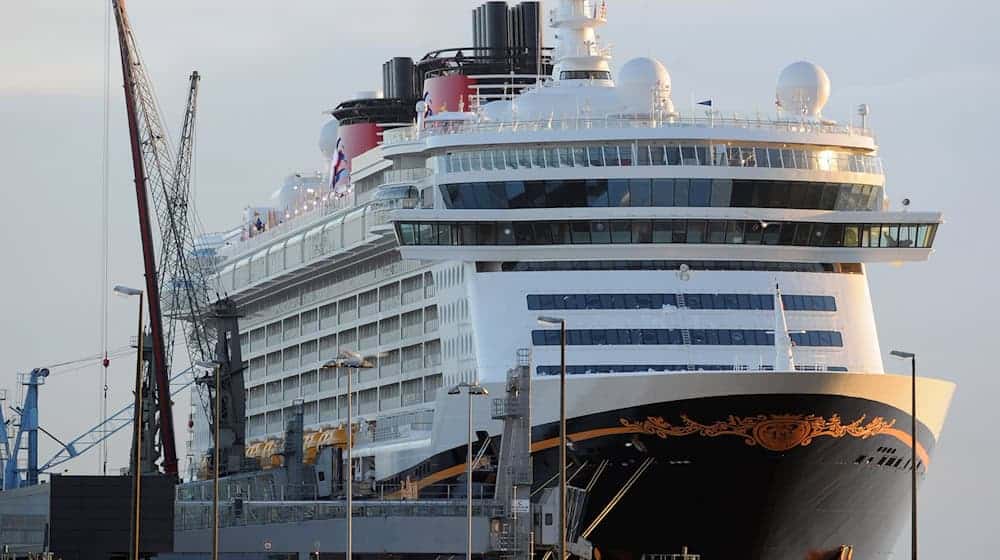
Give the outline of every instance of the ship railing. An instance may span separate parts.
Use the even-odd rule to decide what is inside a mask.
[[[401,127],[383,132],[383,145],[388,146],[413,142],[425,137],[461,134],[517,134],[523,132],[552,131],[571,131],[613,129],[719,128],[760,129],[803,134],[836,134],[869,137],[873,136],[871,129],[824,121],[816,122],[792,119],[777,119],[762,117],[753,118],[736,114],[726,116],[713,114],[709,116],[677,116],[664,113],[662,117],[655,115],[626,115],[588,116],[534,120],[496,121],[457,121],[439,122],[421,129],[416,126]]]
[[[267,476],[271,471],[247,473],[221,478],[219,491],[220,501],[234,504],[237,500],[253,503],[294,503],[318,501],[326,504],[329,500],[319,497],[317,485],[310,483],[294,486],[284,485],[276,482],[275,478]],[[356,481],[354,487],[355,500],[362,502],[373,502],[397,501],[410,488],[404,484],[393,484],[368,481]],[[211,479],[181,484],[175,493],[176,503],[211,503],[213,488]],[[420,487],[419,497],[427,500],[452,500],[465,498],[466,484],[462,482],[454,484],[433,484]],[[494,496],[495,486],[487,484],[476,484],[472,492],[475,500],[488,500]]]
[[[219,508],[220,527],[231,527],[289,523],[299,523],[305,521],[345,518],[347,509],[345,501],[233,501],[220,501]],[[467,513],[466,498],[461,496],[454,499],[434,499],[402,500],[398,499],[372,500],[354,499],[352,508],[353,518],[415,517],[465,517]],[[175,530],[197,530],[212,527],[212,501],[197,502],[176,502],[175,507]],[[472,515],[478,517],[496,517],[502,515],[503,509],[490,495],[484,499],[474,496]]]
[[[431,175],[433,170],[424,167],[419,168],[399,169],[391,169],[384,171],[382,181],[380,186],[389,185],[397,183],[413,182],[421,180]]]
[[[320,201],[311,208],[291,213],[282,217],[280,223],[262,232],[236,242],[219,250],[220,256],[229,257],[237,253],[245,252],[266,244],[278,237],[298,228],[306,226],[323,219],[328,216],[353,208],[353,196],[335,197],[331,196],[325,201]]]

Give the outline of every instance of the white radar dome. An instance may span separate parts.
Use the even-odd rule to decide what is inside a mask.
[[[782,109],[790,114],[814,118],[820,118],[822,110],[829,98],[831,89],[829,77],[820,66],[806,61],[798,61],[784,68],[779,77],[776,90],[776,98]]]
[[[332,118],[324,124],[321,129],[318,141],[318,146],[324,157],[329,160],[333,159],[335,153],[339,130],[339,122],[334,118]]]
[[[626,110],[630,112],[648,113],[652,110],[673,111],[671,99],[671,78],[664,64],[658,60],[651,58],[642,57],[629,60],[621,67],[616,85],[622,96],[622,100],[627,106]]]

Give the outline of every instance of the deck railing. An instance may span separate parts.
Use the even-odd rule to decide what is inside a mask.
[[[611,115],[604,117],[553,118],[536,120],[500,121],[439,121],[426,124],[422,129],[415,126],[396,128],[383,133],[384,147],[412,142],[424,137],[460,134],[516,134],[520,132],[549,131],[571,131],[613,129],[717,128],[759,129],[806,134],[836,134],[872,137],[871,129],[824,121],[814,122],[802,120],[781,120],[762,117],[751,118],[735,114],[731,116],[664,116],[660,119],[642,115]]]

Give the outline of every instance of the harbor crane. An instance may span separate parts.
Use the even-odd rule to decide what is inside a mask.
[[[225,434],[226,456],[240,459],[225,470],[239,470],[245,443],[244,392],[235,305],[227,298],[219,296],[213,279],[216,262],[211,254],[203,254],[196,245],[195,222],[190,201],[198,91],[200,76],[196,71],[191,75],[187,102],[176,159],[172,154],[151,80],[140,57],[134,34],[122,0],[112,0],[120,45],[126,104],[150,319],[151,369],[155,390],[156,416],[141,424],[158,431],[163,472],[177,476],[178,464],[169,390],[170,363],[177,327],[182,329],[190,364],[209,362],[218,364],[199,379],[203,403],[217,398],[224,403],[219,418],[214,418],[213,407],[204,408],[215,432]],[[150,199],[160,233],[161,251],[157,260],[153,238]],[[220,387],[221,395],[214,395],[215,387]],[[219,431],[214,428],[215,422],[221,423]],[[213,376],[220,376],[219,383],[214,382]],[[151,470],[146,464],[144,472]]]
[[[143,340],[138,340],[147,350],[143,401],[154,404],[137,412],[129,404],[66,444],[51,436],[60,446],[53,456],[38,466],[37,431],[47,432],[38,425],[38,387],[48,375],[48,369],[36,368],[23,384],[28,387],[24,406],[10,410],[22,416],[12,448],[1,409],[0,420],[5,428],[0,438],[0,470],[3,489],[37,484],[39,475],[83,454],[132,424],[136,412],[142,414],[143,446],[149,445],[137,470],[144,475],[160,471],[175,478],[179,475],[172,411],[172,397],[196,383],[213,432],[217,421],[223,450],[223,472],[234,472],[243,468],[245,444],[245,407],[236,305],[226,297],[220,297],[214,285],[215,257],[198,246],[195,223],[190,203],[200,73],[190,74],[187,101],[176,154],[174,158],[150,77],[145,68],[122,0],[110,0],[115,19],[122,66],[129,134],[149,316],[149,329]],[[182,331],[190,365],[209,362],[217,365],[198,379],[193,366],[170,375],[177,329]],[[153,236],[154,216],[160,239],[160,250],[158,256]],[[206,405],[217,398],[221,403],[219,418],[214,418],[214,408]],[[23,448],[28,453],[27,467],[19,467],[19,453]]]

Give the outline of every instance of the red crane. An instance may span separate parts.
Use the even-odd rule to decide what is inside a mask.
[[[112,0],[119,41],[130,142],[145,276],[145,293],[147,298],[152,345],[152,365],[156,391],[158,419],[162,456],[162,469],[168,475],[177,476],[178,467],[169,384],[169,373],[160,298],[160,283],[158,278],[150,208],[150,192],[157,207],[168,206],[165,195],[173,181],[173,172],[169,144],[159,113],[151,81],[140,58],[133,33],[122,0]]]

